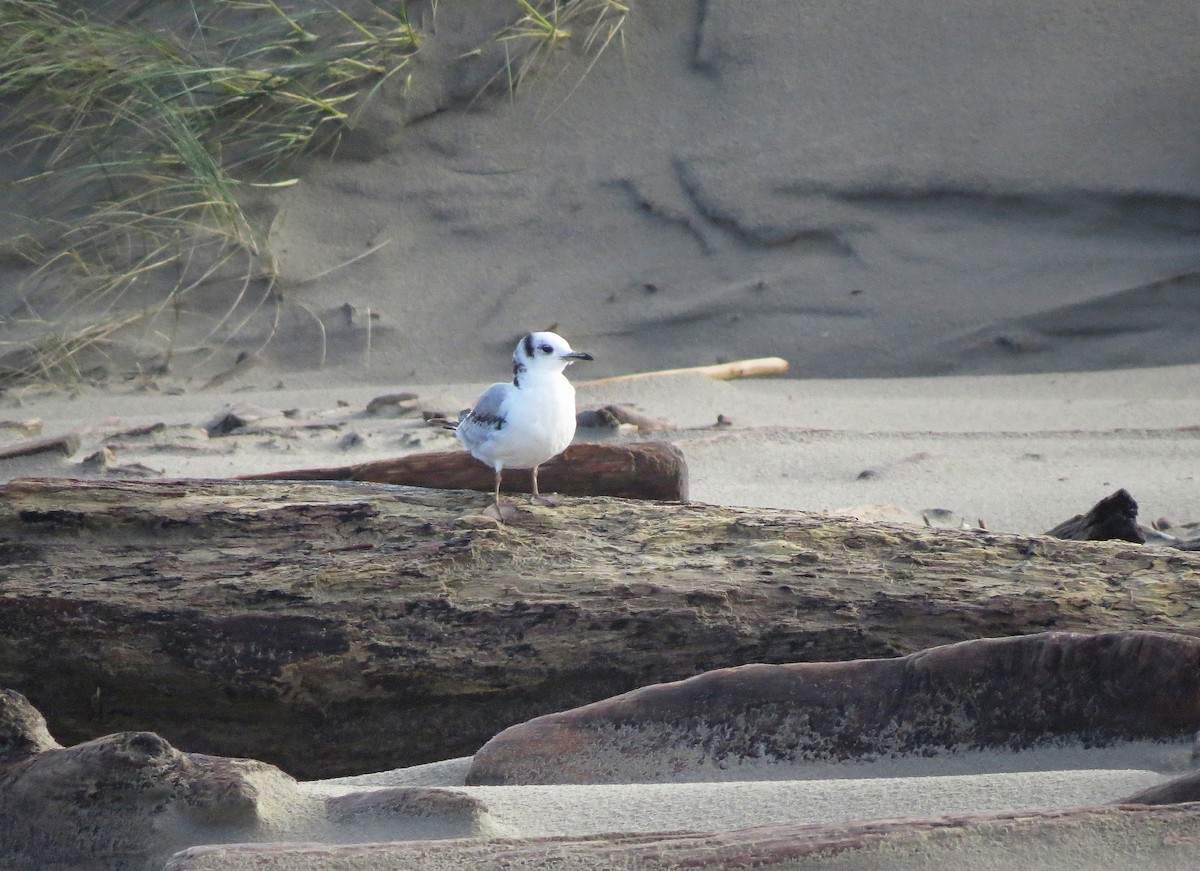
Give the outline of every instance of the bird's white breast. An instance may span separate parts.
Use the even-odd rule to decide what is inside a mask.
[[[549,377],[523,378],[520,389],[513,390],[500,409],[505,421],[474,454],[484,462],[494,465],[498,462],[505,468],[533,468],[561,452],[570,444],[576,430],[575,391],[569,381],[559,373]]]

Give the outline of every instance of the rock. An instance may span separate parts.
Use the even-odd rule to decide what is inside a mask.
[[[369,401],[365,409],[367,415],[381,415],[386,413],[392,416],[415,415],[420,412],[411,404],[420,397],[413,392],[399,392],[376,397]]]
[[[337,445],[339,449],[345,451],[364,446],[365,440],[362,435],[355,431],[351,431],[346,433],[338,440]]]
[[[1200,639],[1147,632],[1074,633],[1054,632],[1019,637],[968,641],[891,659],[747,666],[713,671],[684,681],[651,686],[573,710],[548,715],[506,729],[476,753],[467,776],[467,784],[612,783],[712,779],[704,773],[745,768],[748,780],[761,765],[934,755],[960,748],[1019,750],[1068,739],[1098,746],[1121,740],[1170,740],[1192,735],[1200,725]]]
[[[181,753],[156,734],[148,732],[123,732],[66,748],[44,746],[20,760],[0,766],[0,851],[6,871],[38,871],[49,868],[69,868],[73,871],[157,871],[171,854],[189,845],[250,838],[263,821],[262,796],[295,792],[295,781],[271,766],[251,760],[227,759]]]
[[[251,424],[280,415],[280,413],[246,403],[238,403],[234,405],[227,405],[221,412],[204,424],[204,428],[211,438],[228,435]]]
[[[1120,800],[1119,804],[1146,804],[1153,805],[1192,802],[1200,802],[1200,771],[1194,771],[1169,780],[1165,783],[1142,790],[1126,798]]]
[[[82,460],[80,464],[82,469],[91,472],[101,472],[106,470],[116,462],[116,454],[110,447],[103,447]]]
[[[616,431],[620,428],[621,422],[615,414],[607,407],[602,407],[597,409],[583,410],[577,412],[576,419],[577,427],[581,429],[595,429]]]
[[[1046,534],[1057,538],[1082,541],[1110,540],[1115,539],[1141,544],[1147,540],[1137,523],[1138,504],[1124,488],[1097,502],[1086,514],[1077,515],[1049,530]]]
[[[43,716],[22,694],[10,689],[0,689],[0,769],[4,768],[43,751],[61,747],[50,734]]]
[[[674,425],[664,419],[652,417],[626,405],[609,405],[596,409],[577,412],[577,426],[588,428],[619,428],[622,424],[634,427],[640,433],[644,434],[673,428]]]

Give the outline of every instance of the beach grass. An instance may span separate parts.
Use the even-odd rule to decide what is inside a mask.
[[[94,8],[44,0],[6,0],[0,8],[0,101],[6,108],[0,131],[3,158],[19,170],[9,182],[17,195],[27,190],[29,209],[15,219],[0,245],[7,260],[28,265],[19,297],[2,315],[6,321],[45,325],[40,337],[0,350],[21,363],[0,369],[0,382],[33,378],[59,379],[79,370],[73,360],[113,326],[155,322],[194,288],[237,269],[247,291],[269,296],[274,270],[263,224],[247,208],[256,192],[293,184],[295,158],[323,147],[333,147],[366,97],[406,64],[420,44],[402,6],[358,5],[355,15],[335,3],[287,4],[273,0],[228,0],[188,5],[194,19],[189,30],[155,28],[133,16],[106,18]],[[163,289],[157,302],[132,321],[120,304],[131,290],[151,283]]]
[[[623,36],[629,5],[617,0],[516,0],[522,14],[515,22],[498,35],[499,42],[515,44],[516,50],[509,53],[510,61],[504,69],[510,90],[516,90],[527,77],[540,71],[555,51],[572,40],[577,40],[583,52],[592,55],[592,64],[606,48]]]
[[[281,302],[276,264],[268,242],[271,192],[297,183],[297,158],[322,151],[332,153],[368,100],[419,52],[421,37],[402,0],[224,0],[75,2],[71,0],[3,0],[0,11],[0,158],[8,166],[0,181],[24,208],[0,221],[0,259],[24,279],[0,301],[0,386],[27,381],[71,382],[90,370],[78,358],[99,352],[118,331],[138,330],[141,346],[158,349],[148,367],[170,368],[175,329],[182,315],[208,321],[212,327],[203,345],[220,346],[254,313]],[[545,64],[551,53],[570,40],[597,55],[620,35],[628,9],[616,0],[510,0],[514,24],[494,36],[522,60],[507,72],[512,87]],[[221,284],[229,308],[216,312],[192,303],[196,289]]]

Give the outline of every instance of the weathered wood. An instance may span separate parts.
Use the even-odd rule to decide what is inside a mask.
[[[0,460],[3,460],[54,452],[69,456],[78,451],[80,444],[80,435],[76,432],[69,432],[61,435],[39,438],[5,446],[0,449]]]
[[[1055,629],[1155,629],[1200,635],[1200,556],[1164,548],[886,525],[792,511],[565,497],[557,508],[525,506],[503,527],[481,516],[488,495],[350,484],[223,481],[89,481],[26,479],[0,486],[0,684],[22,691],[45,714],[56,737],[68,744],[124,729],[153,729],[182,749],[264,759],[302,777],[361,772],[468,754],[508,725],[643,686],[742,663],[835,660],[898,655],[953,641]]]
[[[541,492],[581,496],[604,496],[665,501],[687,501],[687,464],[680,450],[668,442],[652,441],[622,445],[576,444],[540,467],[539,482]],[[341,467],[303,469],[243,475],[240,480],[339,480],[446,489],[466,489],[492,493],[494,485],[494,471],[464,451],[421,453]],[[501,491],[511,493],[531,493],[531,478],[527,472],[512,469],[503,476]]]
[[[768,825],[722,832],[678,832],[508,839],[499,838],[362,844],[285,843],[212,845],[190,848],[171,858],[162,871],[295,871],[375,871],[379,869],[468,868],[474,871],[632,869],[665,869],[785,871],[843,871],[856,868],[888,868],[929,871],[951,868],[1070,868],[1079,871],[1141,871],[1153,868],[1193,868],[1200,845],[1200,816],[1194,806],[1112,806],[948,815],[922,819],[901,818],[823,825]]]
[[[709,780],[739,771],[747,781],[759,778],[765,766],[885,758],[928,757],[966,747],[1012,751],[1070,741],[1098,747],[1129,740],[1178,741],[1200,730],[1200,639],[1163,633],[1125,631],[1091,634],[1051,632],[1009,638],[966,641],[896,658],[825,663],[757,664],[712,671],[683,681],[650,686],[575,709],[553,713],[513,726],[496,736],[475,754],[466,781],[470,785],[622,783]]]
[[[1147,539],[1137,524],[1138,504],[1128,492],[1122,488],[1101,500],[1087,512],[1073,517],[1049,530],[1046,534],[1061,539],[1081,541],[1119,540],[1143,544]]]
[[[367,403],[365,410],[368,415],[378,415],[386,410],[395,411],[408,406],[419,398],[418,394],[405,391],[377,396]],[[416,410],[412,409],[413,414],[420,413]]]

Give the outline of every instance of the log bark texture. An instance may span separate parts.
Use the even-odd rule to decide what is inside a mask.
[[[607,496],[665,501],[687,501],[687,465],[680,450],[668,442],[652,441],[622,445],[576,444],[540,467],[539,482],[541,492],[581,496]],[[493,470],[464,451],[422,453],[348,466],[302,469],[240,476],[242,480],[340,480],[446,489],[465,489],[492,492],[494,485]],[[531,475],[525,470],[506,470],[502,480],[502,493],[531,493]]]
[[[890,526],[802,512],[639,502],[604,498],[566,499],[557,508],[525,507],[503,527],[480,514],[489,495],[340,483],[27,479],[0,486],[0,684],[21,691],[45,714],[56,737],[68,744],[120,730],[154,730],[182,749],[264,759],[302,778],[355,773],[468,754],[508,725],[643,686],[732,665],[897,656],[946,642],[1050,630],[1154,629],[1200,635],[1200,555],[1128,544]]]

